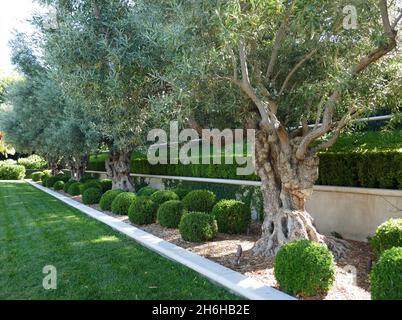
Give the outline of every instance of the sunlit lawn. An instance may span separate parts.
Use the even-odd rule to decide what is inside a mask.
[[[114,231],[108,227],[92,219],[25,183],[14,183],[0,182],[0,299],[230,299],[236,297],[185,267],[170,261],[142,247],[132,240]],[[54,265],[57,270],[57,290],[44,290],[42,283],[45,276],[42,272],[45,265]]]

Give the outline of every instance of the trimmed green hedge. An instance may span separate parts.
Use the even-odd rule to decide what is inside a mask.
[[[318,154],[320,158],[319,177],[317,184],[326,185],[357,187],[395,189],[402,189],[402,150],[384,151],[372,151],[350,152],[327,152]],[[230,165],[226,164],[218,165],[208,164],[210,165],[196,164],[184,165],[180,164],[176,165],[162,165],[164,164],[153,165],[149,164],[147,160],[132,156],[131,165],[131,173],[176,176],[185,176],[196,177],[229,179],[248,180],[258,181],[259,179],[255,174],[247,176],[239,176],[236,174],[237,164]],[[96,156],[92,156],[88,165],[88,170],[101,171],[105,171],[105,167],[104,163],[106,156],[104,153]]]

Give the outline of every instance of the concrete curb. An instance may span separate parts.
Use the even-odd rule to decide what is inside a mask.
[[[37,183],[30,181],[26,181],[31,185],[40,190],[54,197],[72,207],[103,223],[135,240],[137,242],[151,250],[169,259],[184,265],[206,277],[210,280],[236,294],[251,300],[296,300],[295,298],[255,280],[209,260],[159,238],[142,230],[121,221],[63,195],[44,187]]]

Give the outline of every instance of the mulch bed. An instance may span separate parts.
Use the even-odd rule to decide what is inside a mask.
[[[254,256],[251,249],[259,237],[259,224],[253,224],[250,228],[250,235],[238,235],[218,234],[216,238],[212,241],[201,243],[191,243],[182,239],[177,229],[170,229],[163,227],[158,224],[152,224],[144,226],[135,226],[158,237],[218,263],[231,269],[256,279],[269,286],[279,289],[273,272],[274,259],[258,256]],[[374,257],[369,245],[364,242],[345,240],[348,246],[346,257],[336,262],[336,279],[334,284],[330,291],[326,294],[307,298],[303,297],[298,298],[309,300],[370,300],[369,285],[369,271]],[[103,212],[127,223],[131,224],[127,216],[119,216],[115,215],[110,212]],[[239,264],[237,261],[236,252],[240,244],[243,252]],[[73,197],[74,200],[81,201],[81,196]],[[93,208],[101,211],[98,205],[92,205]],[[59,192],[65,195],[69,195],[63,192]]]

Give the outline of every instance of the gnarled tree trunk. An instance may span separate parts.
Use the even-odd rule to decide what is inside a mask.
[[[129,150],[110,150],[107,158],[105,162],[105,165],[108,176],[112,179],[112,189],[122,189],[128,191],[134,191],[134,188],[130,178],[130,162],[132,151],[131,149]]]
[[[87,154],[83,156],[79,157],[71,157],[68,162],[68,164],[71,174],[71,179],[76,181],[80,181],[84,174],[88,163],[89,158]]]
[[[315,227],[313,219],[305,209],[306,200],[312,194],[314,184],[318,177],[318,169],[319,161],[316,154],[308,154],[303,161],[298,161],[295,155],[298,139],[293,139],[290,143],[290,151],[284,152],[275,136],[269,136],[262,131],[258,133],[256,147],[256,166],[257,172],[262,182],[262,190],[264,202],[264,220],[262,228],[262,235],[253,248],[254,253],[266,256],[274,256],[282,245],[293,240],[307,239],[326,244],[333,252],[336,258],[342,257],[344,250],[344,245],[339,240],[330,238],[320,234]]]
[[[62,166],[60,162],[61,160],[60,158],[52,157],[51,156],[47,158],[48,164],[51,171],[51,175],[54,176],[58,175],[61,171],[62,170]]]

